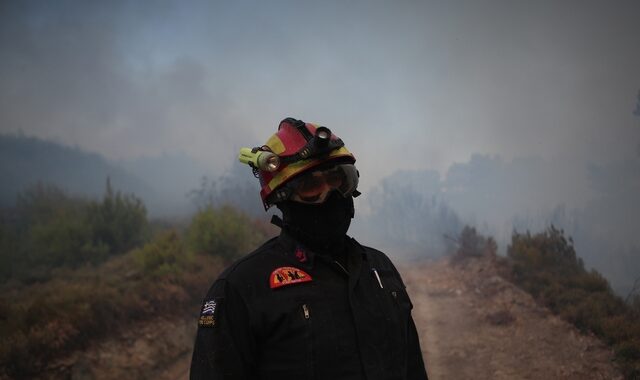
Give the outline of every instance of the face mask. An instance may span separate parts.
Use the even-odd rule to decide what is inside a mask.
[[[326,250],[344,243],[346,234],[354,214],[354,205],[352,196],[344,197],[337,192],[333,192],[322,204],[308,204],[291,201],[281,202],[278,206],[283,214],[283,228],[310,248],[320,250]]]

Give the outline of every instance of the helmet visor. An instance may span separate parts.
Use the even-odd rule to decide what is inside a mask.
[[[290,183],[291,194],[290,199],[297,202],[313,204],[319,204],[324,202],[332,191],[337,190],[342,196],[346,197],[351,194],[356,190],[358,183],[358,172],[353,164],[342,164],[323,170],[312,171],[301,176]]]

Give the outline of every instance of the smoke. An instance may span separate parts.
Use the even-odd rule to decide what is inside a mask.
[[[157,3],[150,9],[126,1],[106,2],[76,2],[72,1],[49,3],[26,1],[22,2],[3,2],[0,18],[0,122],[3,131],[25,131],[31,135],[63,142],[68,145],[79,145],[88,150],[99,152],[111,159],[132,159],[145,156],[159,156],[164,153],[179,154],[186,152],[201,162],[207,162],[213,170],[222,170],[238,144],[228,142],[244,138],[243,132],[233,131],[236,126],[227,110],[233,107],[221,87],[215,94],[209,90],[210,70],[196,59],[184,54],[164,57],[151,57],[152,52],[144,43],[147,36],[162,18],[170,18],[177,8],[166,2]]]
[[[318,3],[240,1],[227,3],[161,1],[150,3],[125,1],[95,2],[60,1],[55,2],[27,1],[3,2],[0,19],[0,127],[3,132],[22,130],[31,135],[52,139],[100,153],[112,160],[183,153],[221,173],[240,147],[262,144],[283,117],[291,116],[327,125],[341,136],[358,158],[365,188],[373,187],[381,179],[399,169],[446,171],[452,163],[466,160],[470,152],[500,155],[508,159],[525,156],[593,158],[597,162],[634,151],[638,133],[630,130],[629,98],[636,95],[640,53],[628,47],[640,45],[636,2],[624,1],[611,5],[589,0],[577,8],[569,3],[546,2],[507,4],[497,1],[464,1],[454,4],[403,2],[391,6],[386,1],[330,1]]]
[[[356,212],[356,220],[350,232],[363,242],[382,249],[395,257],[406,259],[412,259],[429,257],[434,258],[453,251],[452,238],[457,237],[463,226],[460,219],[443,198],[442,186],[439,174],[435,171],[400,171],[386,178],[366,195],[369,211],[362,213],[359,208]]]
[[[475,154],[466,162],[452,165],[443,179],[435,171],[400,171],[382,181],[368,197],[371,211],[357,232],[377,243],[406,250],[411,247],[415,256],[438,256],[450,248],[443,236],[457,236],[464,224],[475,226],[481,233],[495,237],[501,252],[505,253],[513,231],[539,233],[552,225],[562,229],[573,239],[578,255],[583,258],[588,267],[597,269],[607,277],[619,293],[623,294],[640,274],[640,238],[637,233],[640,222],[640,156],[599,165],[591,164],[581,169],[570,163],[547,160],[538,157],[518,158],[508,161],[500,157]],[[584,176],[583,171],[587,173],[585,182],[576,182]]]
[[[383,206],[397,199],[410,199],[419,205],[416,210],[403,206],[412,221],[394,233],[403,238],[417,238],[418,211],[430,217],[448,207],[461,219],[507,240],[515,217],[543,220],[561,205],[583,225],[603,221],[586,229],[622,242],[638,226],[631,192],[620,194],[608,187],[636,189],[625,178],[634,175],[640,140],[638,86],[640,82],[640,43],[639,2],[632,0],[609,3],[593,0],[580,2],[505,2],[496,0],[447,2],[328,1],[305,3],[284,0],[217,2],[52,1],[0,1],[0,132],[23,132],[102,154],[112,161],[133,162],[160,157],[158,166],[164,157],[185,157],[212,179],[230,171],[239,147],[262,145],[283,117],[290,116],[326,125],[342,138],[357,158],[363,195],[357,202],[362,216],[378,214],[378,228],[384,221]],[[191,182],[195,176],[176,176],[168,170],[157,170],[155,178],[144,180],[163,188],[177,182]],[[404,186],[400,175],[385,184],[382,180],[399,171],[429,173],[423,183]],[[169,199],[182,191],[166,191]],[[197,187],[197,183],[182,184],[186,189]],[[149,165],[130,164],[132,170]],[[447,222],[454,230],[456,217]]]

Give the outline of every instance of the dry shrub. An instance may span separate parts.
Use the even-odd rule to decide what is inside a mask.
[[[496,258],[497,246],[495,240],[491,237],[486,237],[477,233],[476,229],[466,225],[461,232],[459,238],[454,240],[458,243],[458,248],[449,261],[454,265],[457,265],[464,262],[469,258],[487,257]]]
[[[53,359],[85,346],[91,342],[126,326],[133,321],[152,318],[159,314],[180,316],[197,314],[201,299],[207,287],[222,269],[221,259],[209,256],[196,256],[186,259],[179,235],[170,231],[159,235],[156,240],[144,247],[112,260],[97,268],[88,267],[64,271],[65,278],[38,284],[16,291],[4,293],[0,301],[0,332],[3,338],[0,342],[0,379],[3,375],[16,378],[31,378]]]
[[[511,244],[508,249],[508,259],[511,264],[511,279],[518,285],[530,293],[541,303],[548,307],[555,313],[574,324],[579,330],[595,334],[613,346],[617,360],[627,378],[638,378],[640,363],[640,319],[632,304],[628,304],[614,294],[605,278],[594,270],[589,271],[585,270],[582,260],[577,256],[571,239],[565,239],[563,230],[557,230],[552,226],[547,231],[535,235],[514,233]]]

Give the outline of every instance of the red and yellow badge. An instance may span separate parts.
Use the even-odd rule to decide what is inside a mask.
[[[281,267],[274,270],[271,274],[269,284],[270,282],[270,288],[274,289],[283,286],[312,281],[312,277],[304,271],[294,267]]]

